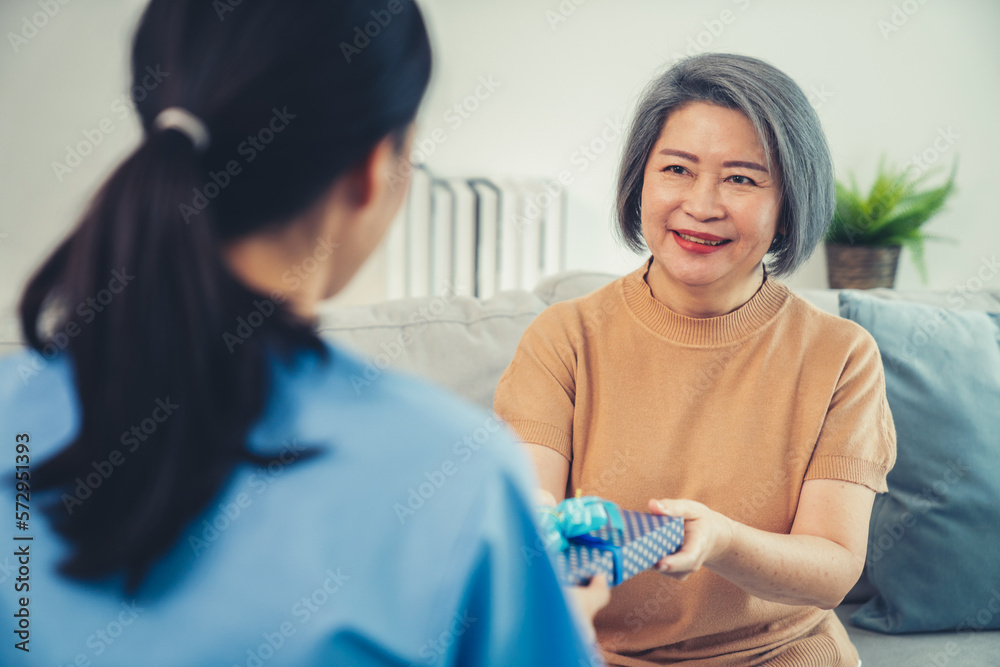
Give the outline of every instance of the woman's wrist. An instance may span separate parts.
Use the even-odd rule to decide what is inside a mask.
[[[710,568],[717,563],[724,559],[731,551],[735,543],[738,522],[719,512],[713,511],[716,520],[719,524],[718,530],[712,532],[717,537],[709,556],[705,559],[705,566]]]
[[[728,535],[727,540],[720,539],[718,548],[713,548],[703,564],[706,568],[752,595],[769,601],[792,605],[810,605],[826,609],[835,607],[843,596],[837,597],[826,581],[843,569],[841,562],[848,551],[826,539],[809,535],[779,534],[757,529],[727,518],[728,532],[719,527],[719,535]],[[821,562],[828,576],[817,577],[816,570]]]

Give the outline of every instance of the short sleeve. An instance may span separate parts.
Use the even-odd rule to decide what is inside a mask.
[[[568,460],[572,461],[572,438],[575,403],[575,390],[576,353],[566,326],[561,322],[560,313],[568,304],[559,303],[548,308],[535,319],[523,335],[512,361],[499,380],[494,399],[494,412],[511,427],[524,442],[546,446],[560,453]]]
[[[819,479],[835,479],[861,484],[879,493],[887,491],[886,476],[894,464],[896,455],[896,433],[886,393],[883,363],[876,343],[870,334],[859,326],[857,341],[849,353],[831,401],[804,480]]]
[[[500,477],[483,489],[476,504],[477,514],[475,522],[479,540],[465,594],[452,623],[452,629],[458,637],[445,663],[464,666],[483,666],[534,665],[577,667],[581,665],[602,664],[597,647],[586,642],[579,620],[570,607],[547,554],[542,546],[528,501],[526,488],[510,477]]]

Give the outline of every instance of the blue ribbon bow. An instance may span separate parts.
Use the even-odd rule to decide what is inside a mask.
[[[621,559],[621,549],[610,541],[588,534],[609,525],[619,531],[624,530],[624,521],[618,506],[611,502],[595,496],[585,496],[565,499],[555,507],[539,507],[539,521],[541,525],[542,539],[547,549],[557,552],[566,550],[571,542],[599,547],[611,552],[614,562],[614,571],[612,585],[619,584],[622,576]]]

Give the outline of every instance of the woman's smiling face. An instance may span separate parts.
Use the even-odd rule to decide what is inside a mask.
[[[770,246],[775,235],[781,200],[778,177],[767,170],[765,155],[752,123],[742,112],[702,102],[693,102],[676,110],[669,116],[647,161],[641,197],[641,216],[643,235],[661,273],[672,282],[690,286],[712,286],[728,290],[738,290],[757,275],[757,268]],[[708,245],[690,239],[691,235],[713,242],[721,241],[720,245]]]

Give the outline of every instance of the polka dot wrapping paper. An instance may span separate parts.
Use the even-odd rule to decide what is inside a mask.
[[[681,518],[621,510],[624,526],[622,531],[607,525],[597,530],[570,539],[568,547],[554,556],[557,574],[562,582],[567,585],[585,584],[597,573],[605,574],[610,585],[614,586],[652,567],[663,557],[679,550],[683,543],[684,523]]]

